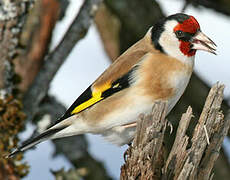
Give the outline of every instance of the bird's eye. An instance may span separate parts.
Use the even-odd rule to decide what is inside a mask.
[[[181,38],[185,36],[184,35],[183,31],[178,30],[178,31],[175,32],[175,33],[177,37],[177,38]]]

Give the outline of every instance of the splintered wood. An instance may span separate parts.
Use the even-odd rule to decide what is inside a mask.
[[[167,102],[156,102],[153,107],[153,112],[149,115],[143,115],[141,116],[137,126],[137,132],[132,145],[127,150],[125,153],[125,163],[121,168],[120,180],[124,180],[141,179],[139,180],[154,179],[171,179],[175,180],[182,179],[180,180],[188,179],[192,180],[199,179],[212,179],[213,175],[212,171],[214,164],[218,157],[223,140],[228,131],[230,123],[230,117],[225,118],[220,110],[221,105],[223,98],[223,94],[224,86],[217,83],[211,89],[207,98],[202,112],[191,137],[189,137],[186,133],[193,115],[192,114],[192,108],[188,107],[187,112],[183,114],[179,124],[173,146],[167,155],[164,145],[164,135],[166,131],[167,121],[165,118],[167,106]]]

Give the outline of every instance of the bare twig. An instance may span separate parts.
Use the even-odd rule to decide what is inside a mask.
[[[54,50],[54,51],[47,56],[46,60],[42,69],[38,74],[31,87],[28,91],[24,97],[24,106],[25,111],[28,116],[28,119],[32,119],[37,110],[39,104],[48,92],[49,85],[54,76],[72,49],[78,41],[84,37],[87,32],[90,25],[91,25],[93,16],[94,16],[97,9],[102,0],[88,0],[84,2],[84,3],[76,17],[60,43]]]

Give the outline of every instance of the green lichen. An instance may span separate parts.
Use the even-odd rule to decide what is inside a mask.
[[[22,110],[22,102],[16,99],[12,97],[14,96],[9,96],[3,99],[0,99],[0,135],[1,139],[0,142],[0,150],[1,154],[0,163],[0,167],[2,164],[2,166],[9,176],[12,174],[21,177],[25,176],[28,172],[28,166],[26,163],[22,163],[21,161],[23,157],[23,155],[21,154],[17,155],[13,158],[8,159],[4,157],[14,148],[17,147],[18,141],[18,139],[17,134],[23,130],[24,126],[24,122],[26,117]]]

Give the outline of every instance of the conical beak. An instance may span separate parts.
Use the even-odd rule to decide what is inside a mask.
[[[202,50],[212,53],[216,55],[216,48],[217,46],[210,38],[200,31],[198,31],[195,35],[192,40],[192,49],[198,50]]]

